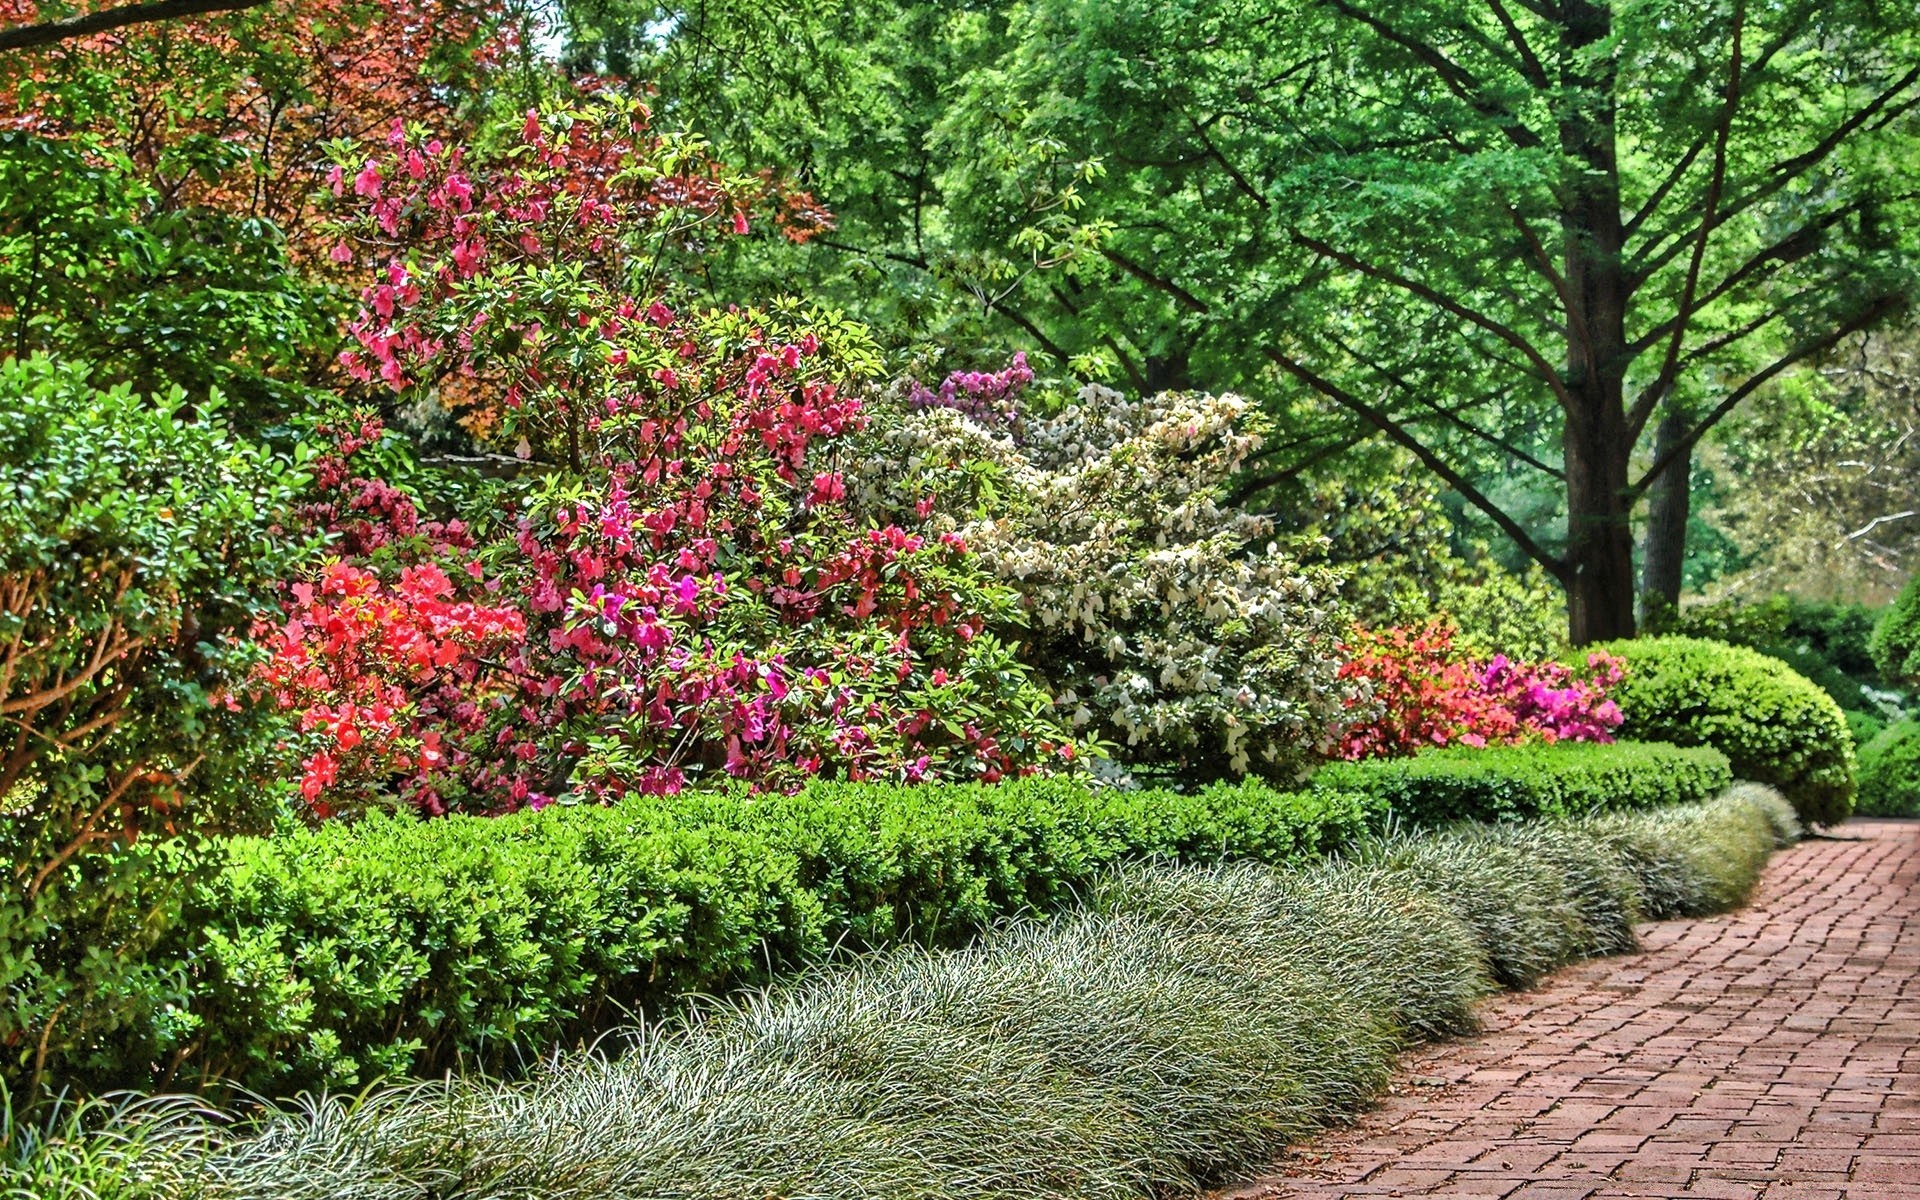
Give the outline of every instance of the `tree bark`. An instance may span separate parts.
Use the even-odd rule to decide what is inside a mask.
[[[1569,604],[1569,635],[1575,646],[1635,635],[1635,587],[1630,516],[1626,501],[1631,444],[1626,434],[1624,416],[1617,405],[1593,404],[1568,417],[1564,458],[1568,490],[1568,572],[1565,578]]]
[[[1677,609],[1682,589],[1687,527],[1690,514],[1690,448],[1683,443],[1690,426],[1682,414],[1669,411],[1657,427],[1654,452],[1656,462],[1678,451],[1648,490],[1648,520],[1642,570],[1641,592],[1648,602]]]
[[[1566,97],[1558,131],[1562,149],[1585,169],[1563,183],[1561,222],[1567,287],[1566,365],[1567,405],[1562,454],[1568,489],[1567,566],[1570,636],[1575,646],[1635,634],[1635,594],[1628,477],[1632,446],[1627,425],[1624,372],[1630,357],[1625,325],[1632,287],[1623,262],[1624,229],[1615,133],[1615,70],[1605,55],[1593,56],[1591,48],[1611,35],[1610,7],[1581,0],[1569,0],[1562,10],[1561,71]]]

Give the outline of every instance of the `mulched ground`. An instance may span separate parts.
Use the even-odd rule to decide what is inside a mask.
[[[1243,1200],[1380,1196],[1547,1200],[1629,1197],[1708,1197],[1735,1200],[1920,1200],[1920,822],[1861,820],[1776,856],[1752,905],[1729,916],[1644,927],[1645,953],[1591,963],[1556,975],[1540,990],[1496,999],[1485,1011],[1486,1035],[1411,1055],[1392,1097],[1371,1116],[1296,1151],[1269,1176],[1229,1195]]]

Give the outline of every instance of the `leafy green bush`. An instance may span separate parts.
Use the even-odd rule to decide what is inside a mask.
[[[1367,803],[1355,795],[1282,793],[1258,784],[1220,785],[1195,793],[1091,791],[1072,781],[1032,779],[994,787],[815,784],[793,797],[732,792],[632,798],[620,805],[429,821],[387,817],[230,845],[226,869],[197,892],[171,955],[196,964],[191,1011],[174,1038],[190,1069],[264,1089],[363,1083],[380,1074],[439,1071],[462,1061],[504,1069],[525,1053],[671,1007],[680,997],[759,982],[835,950],[870,950],[903,941],[955,945],[1002,916],[1063,908],[1098,874],[1125,857],[1154,856],[1196,861],[1243,857],[1279,864],[1307,861],[1354,842],[1368,827]]]
[[[216,396],[189,406],[180,390],[151,398],[89,386],[86,363],[35,358],[0,360],[0,704],[10,730],[0,744],[1,847],[11,875],[0,905],[0,1077],[32,1082],[51,1064],[86,1070],[103,1056],[96,1038],[161,1019],[184,983],[181,968],[145,957],[178,908],[185,879],[205,864],[200,837],[221,831],[264,828],[274,805],[264,770],[264,718],[234,697],[253,660],[241,637],[272,604],[272,582],[301,547],[273,526],[300,480],[291,467],[228,435]]]
[[[1887,727],[1861,749],[1859,757],[1859,794],[1857,811],[1864,815],[1887,817],[1920,817],[1920,720],[1907,719]]]
[[[1690,607],[1679,612],[1657,610],[1650,613],[1644,632],[1700,638],[1746,647],[1781,660],[1829,694],[1843,710],[1877,714],[1898,698],[1887,693],[1873,659],[1871,641],[1877,618],[1866,606],[1810,602],[1776,597],[1757,603],[1725,602]]]
[[[1801,820],[1808,825],[1832,825],[1850,814],[1855,788],[1852,740],[1843,714],[1832,698],[1780,661],[1743,647],[1684,637],[1657,637],[1611,643],[1600,648],[1627,660],[1628,675],[1612,694],[1625,715],[1622,737],[1692,746],[1711,746],[1726,755],[1737,778],[1773,785],[1793,804]]]
[[[1904,587],[1874,628],[1870,648],[1874,662],[1885,677],[1911,685],[1920,684],[1920,574],[1916,574]]]
[[[1887,722],[1875,713],[1856,710],[1842,710],[1858,758],[1861,750],[1887,727]]]
[[[1477,748],[1458,747],[1430,750],[1410,758],[1364,760],[1325,766],[1312,778],[1312,789],[1367,795],[1398,818],[1417,826],[1464,820],[1487,822],[1578,814],[1608,809],[1653,807],[1706,800],[1732,782],[1726,758],[1710,749],[1685,749],[1660,744],[1564,742]]]
[[[1781,804],[1749,789],[1711,804],[1493,831],[1448,832],[1288,873],[1249,863],[1208,869],[1141,864],[1100,879],[1086,911],[1048,922],[1020,921],[952,954],[907,948],[706,1012],[687,1024],[635,1038],[617,1060],[595,1055],[553,1061],[519,1084],[464,1078],[275,1110],[238,1126],[183,1117],[150,1123],[139,1165],[154,1193],[212,1200],[315,1200],[340,1196],[539,1197],[855,1195],[993,1200],[1190,1193],[1359,1108],[1389,1080],[1395,1052],[1412,1039],[1469,1028],[1494,950],[1483,940],[1497,909],[1467,880],[1431,887],[1435,867],[1472,862],[1477,848],[1505,847],[1481,878],[1524,869],[1498,892],[1569,928],[1541,931],[1565,953],[1631,944],[1621,914],[1737,904],[1777,841]]]

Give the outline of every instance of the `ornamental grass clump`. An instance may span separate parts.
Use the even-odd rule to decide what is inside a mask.
[[[1559,961],[1630,947],[1634,915],[1703,912],[1740,901],[1772,849],[1793,832],[1791,811],[1771,790],[1741,787],[1709,805],[1392,839],[1344,859],[1286,871],[1248,863],[1204,868],[1135,863],[1097,882],[1081,912],[1006,924],[962,951],[901,948],[733,1002],[715,1002],[670,1025],[641,1032],[620,1050],[556,1058],[517,1084],[459,1077],[343,1099],[311,1099],[226,1128],[190,1114],[165,1113],[142,1133],[141,1183],[118,1194],[184,1200],[570,1200],[632,1195],[667,1200],[914,1197],[989,1200],[1041,1197],[1141,1198],[1208,1186],[1363,1106],[1388,1081],[1396,1052],[1413,1040],[1472,1029],[1474,1003],[1494,981],[1529,983]]]

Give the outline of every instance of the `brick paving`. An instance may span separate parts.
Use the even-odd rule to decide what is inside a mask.
[[[1240,1200],[1394,1196],[1497,1200],[1587,1200],[1623,1197],[1704,1197],[1725,1200],[1920,1200],[1920,822],[1862,820],[1777,855],[1750,907],[1722,917],[1647,926],[1640,954],[1585,964],[1556,975],[1537,991],[1498,998],[1486,1006],[1484,1036],[1414,1052],[1386,1104],[1357,1123],[1297,1150],[1269,1176],[1231,1194]]]

